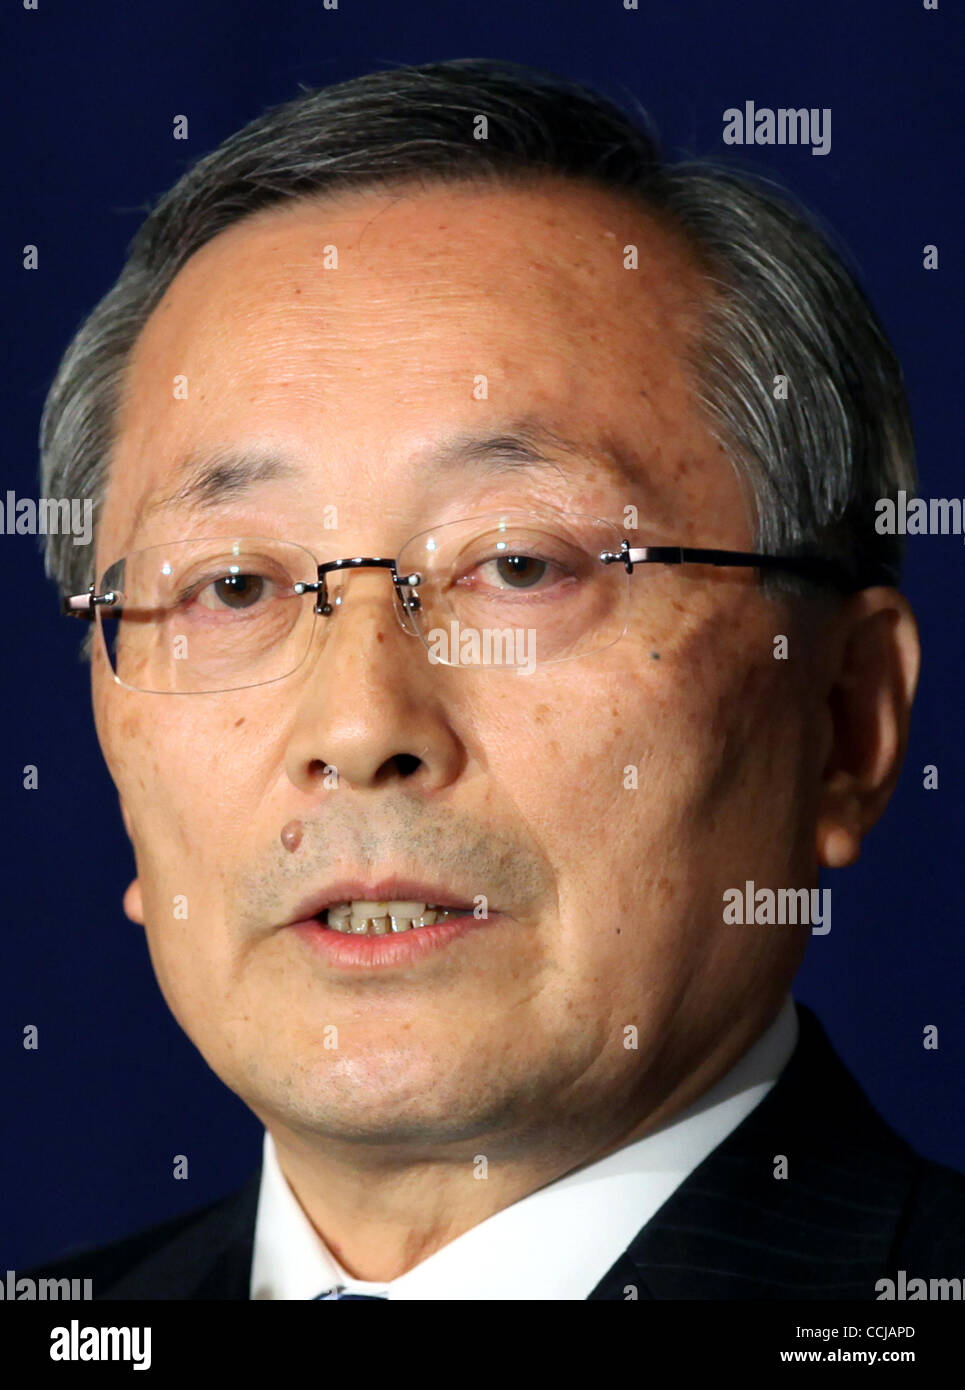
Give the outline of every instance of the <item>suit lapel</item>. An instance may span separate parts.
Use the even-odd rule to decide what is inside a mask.
[[[260,1165],[242,1189],[213,1205],[201,1216],[138,1264],[119,1280],[101,1292],[98,1297],[109,1299],[248,1300],[255,1224],[261,1172]]]
[[[874,1299],[874,1283],[884,1272],[916,1160],[910,1148],[883,1123],[838,1058],[813,1013],[799,1004],[800,1037],[794,1054],[772,1090],[736,1130],[706,1158],[637,1235],[624,1254],[588,1296],[592,1299]],[[786,1161],[787,1178],[778,1177],[781,1155]]]

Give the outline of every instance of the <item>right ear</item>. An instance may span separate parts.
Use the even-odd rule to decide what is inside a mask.
[[[144,922],[143,901],[140,886],[139,879],[135,878],[128,887],[123,898],[123,910],[130,921],[143,926]]]
[[[127,917],[133,922],[144,926],[143,903],[139,880],[136,876],[126,890],[123,899],[123,909]],[[123,800],[119,797],[119,805],[125,830],[133,846],[133,838],[130,818]]]

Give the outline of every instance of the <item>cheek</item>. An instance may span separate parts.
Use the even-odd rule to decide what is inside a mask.
[[[635,750],[640,688],[615,689],[612,675],[587,679],[584,672],[553,685],[538,673],[521,681],[518,698],[474,706],[473,735],[479,760],[529,823],[543,824],[552,833],[568,838],[592,815],[599,819],[603,804],[620,798],[622,769]]]
[[[165,742],[163,712],[145,705],[146,696],[124,691],[95,671],[93,683],[93,703],[95,724],[102,752],[120,797],[135,827],[150,805],[163,798],[166,781],[163,775]]]
[[[786,881],[802,848],[802,799],[806,775],[807,661],[802,651],[788,661],[775,659],[774,635],[787,632],[787,624],[771,606],[750,602],[725,609],[712,620],[692,629],[674,660],[676,678],[662,690],[654,706],[653,736],[648,743],[653,787],[662,795],[665,837],[677,848],[681,871],[705,882],[707,904],[716,904],[718,892],[748,877]]]
[[[792,687],[797,675],[773,658],[774,619],[757,602],[736,601],[733,609],[689,617],[655,657],[651,645],[628,635],[606,660],[558,669],[552,683],[536,673],[513,704],[476,705],[476,731],[495,781],[501,782],[524,817],[538,828],[564,879],[583,880],[595,893],[604,877],[628,908],[630,885],[646,880],[651,900],[669,901],[677,881],[713,855],[729,859],[743,836],[760,822],[760,798],[765,794],[779,816],[783,800],[793,799],[799,703]],[[664,867],[659,874],[644,867],[658,862]]]
[[[239,841],[236,817],[226,813],[226,807],[256,804],[265,779],[266,747],[250,734],[248,718],[234,706],[222,708],[209,704],[204,708],[186,698],[152,696],[127,691],[94,678],[94,717],[104,756],[128,816],[141,876],[175,866],[180,874],[205,858],[210,872],[213,850],[217,860]]]
[[[706,795],[720,800],[738,797],[750,787],[776,807],[782,802],[782,790],[793,793],[797,777],[795,771],[801,739],[806,702],[807,660],[797,652],[792,660],[776,659],[774,637],[788,628],[776,614],[767,609],[744,618],[739,611],[714,627],[702,644],[695,643],[689,657],[694,679],[684,697],[686,722],[707,758]]]

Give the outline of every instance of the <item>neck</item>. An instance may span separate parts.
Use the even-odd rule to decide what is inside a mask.
[[[360,1144],[291,1128],[276,1117],[266,1118],[284,1175],[301,1206],[333,1255],[352,1277],[371,1282],[390,1282],[486,1219],[559,1178],[595,1162],[670,1123],[720,1080],[766,1029],[776,1016],[776,1006],[769,1015],[719,1040],[697,1066],[693,1060],[672,1079],[651,1087],[648,1099],[633,1112],[611,1101],[592,1117],[584,1110],[574,1117],[544,1117],[527,1132],[456,1140],[442,1151],[414,1152],[411,1146]],[[606,1127],[603,1116],[634,1114],[630,1125]]]

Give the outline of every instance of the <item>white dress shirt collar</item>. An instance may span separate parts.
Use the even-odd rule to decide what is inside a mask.
[[[271,1134],[265,1131],[262,1172],[255,1231],[250,1295],[252,1299],[311,1300],[337,1286],[351,1293],[387,1295],[390,1300],[584,1300],[669,1196],[763,1099],[789,1060],[797,1041],[799,1023],[790,994],[772,1025],[721,1080],[669,1124],[598,1161],[558,1179],[481,1222],[388,1284],[356,1280],[342,1268],[311,1224],[282,1173]]]

